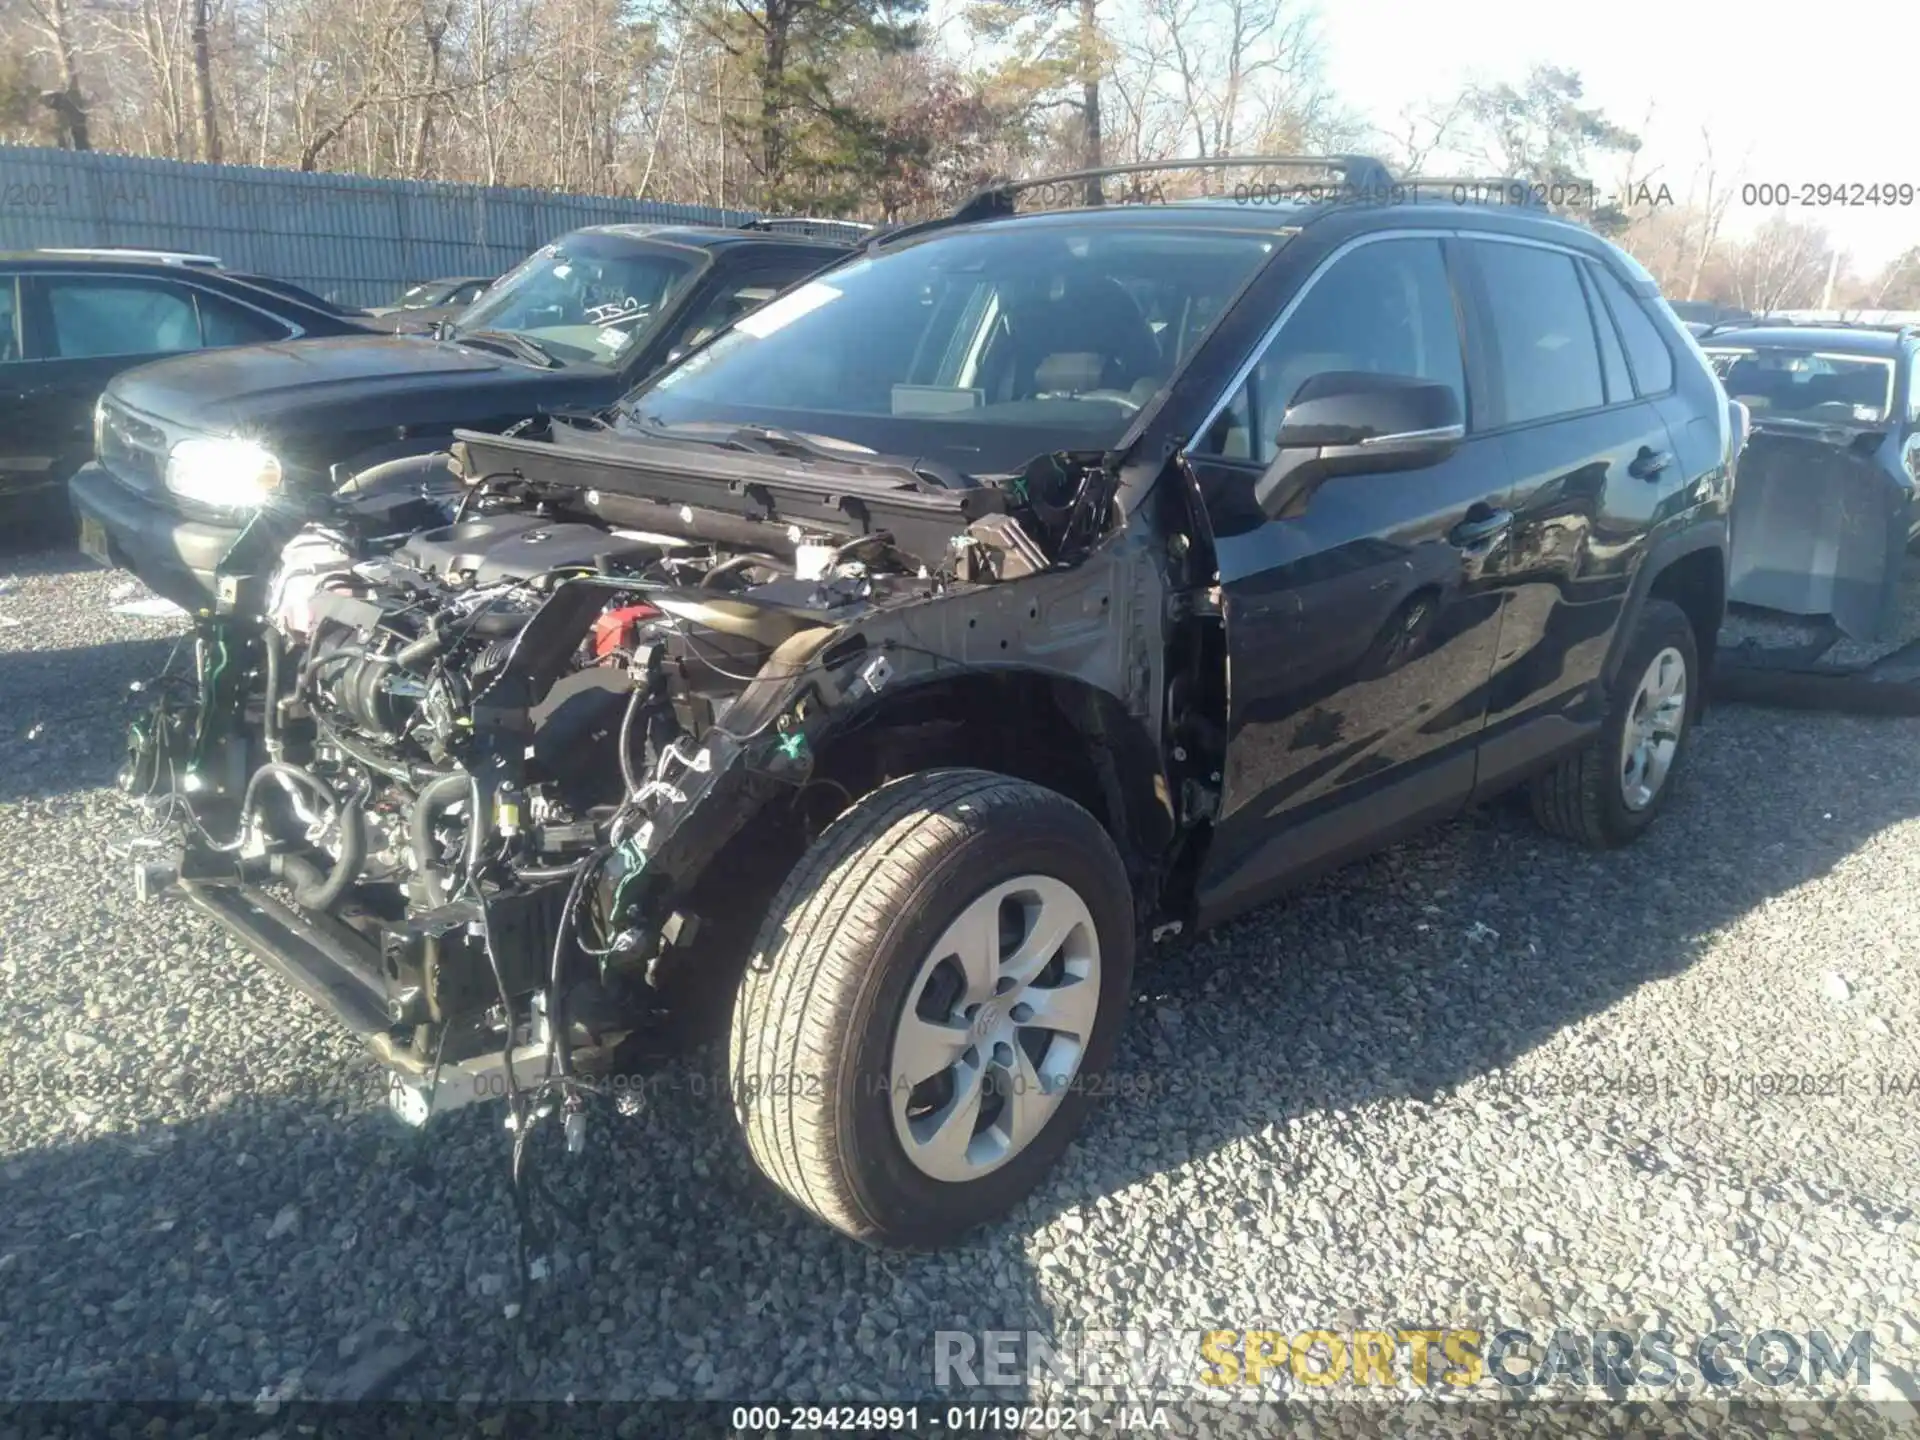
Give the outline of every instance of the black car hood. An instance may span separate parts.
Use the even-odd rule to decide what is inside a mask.
[[[162,360],[124,373],[111,384],[111,393],[130,408],[185,428],[208,433],[271,436],[329,430],[362,431],[375,427],[432,427],[483,422],[499,414],[609,405],[624,387],[615,372],[597,366],[573,365],[543,369],[491,351],[406,336],[358,335],[206,350]]]

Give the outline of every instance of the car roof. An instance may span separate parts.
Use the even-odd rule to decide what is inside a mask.
[[[145,275],[178,283],[184,280],[255,303],[270,300],[273,307],[289,313],[321,314],[335,320],[352,318],[347,310],[295,283],[222,268],[183,265],[168,261],[124,257],[114,258],[29,251],[25,252],[0,252],[0,266],[13,272],[97,273],[111,275]]]
[[[496,277],[477,275],[458,275],[456,276],[438,276],[411,283],[407,288],[411,289],[420,285],[463,285],[473,283],[490,283]]]
[[[1064,225],[1109,228],[1226,228],[1261,233],[1276,233],[1298,227],[1316,207],[1293,204],[1261,205],[1237,202],[1225,197],[1201,197],[1151,204],[1121,202],[1098,206],[1069,207],[961,223],[951,228],[1035,229]]]
[[[1648,296],[1659,294],[1657,282],[1626,252],[1572,218],[1553,214],[1542,206],[1452,199],[1450,182],[1435,182],[1439,190],[1383,197],[1365,194],[1268,203],[1226,196],[1075,207],[910,225],[875,237],[874,247],[911,247],[945,235],[1003,230],[1036,230],[1047,227],[1159,230],[1186,228],[1285,236],[1309,232],[1324,223],[1341,226],[1344,234],[1359,234],[1370,228],[1395,229],[1414,223],[1439,224],[1458,231],[1529,238],[1577,249],[1605,264],[1631,289]]]
[[[39,253],[67,258],[130,259],[148,260],[179,266],[208,269],[225,269],[225,263],[219,257],[203,253],[140,248],[141,247],[40,247]]]
[[[1730,348],[1782,348],[1807,351],[1849,352],[1882,358],[1896,356],[1902,348],[1903,333],[1897,329],[1839,326],[1791,325],[1767,326],[1738,325],[1721,328],[1697,338],[1703,349]]]
[[[66,251],[39,249],[0,252],[0,261],[14,268],[141,270],[177,277],[184,272],[199,275],[221,275],[229,273],[223,266],[189,264],[155,257],[153,252],[122,252],[91,250]]]
[[[571,233],[588,233],[667,243],[717,251],[742,245],[781,247],[844,252],[854,248],[849,243],[820,236],[797,235],[775,230],[734,228],[668,223],[618,223],[587,227]]]

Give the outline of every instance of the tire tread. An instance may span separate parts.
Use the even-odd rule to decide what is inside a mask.
[[[797,1203],[854,1238],[874,1239],[879,1229],[863,1209],[839,1163],[839,1108],[828,1086],[815,1095],[796,1084],[750,1090],[746,1082],[762,1077],[831,1077],[852,1025],[850,1014],[880,936],[911,900],[939,858],[974,822],[956,809],[965,802],[979,813],[1063,803],[1056,793],[1006,776],[978,770],[934,770],[893,781],[861,800],[825,831],[779,887],[756,937],[734,1009],[729,1046],[736,1115],[754,1160],[773,1183]]]
[[[1635,692],[1643,664],[1638,657],[1665,636],[1683,637],[1684,653],[1688,656],[1689,710],[1697,714],[1703,682],[1688,617],[1676,604],[1656,597],[1644,604],[1615,682],[1600,733],[1533,779],[1529,791],[1534,820],[1548,833],[1595,850],[1614,848],[1634,838],[1642,827],[1624,831],[1616,822],[1614,757],[1617,747],[1616,720]],[[1670,790],[1692,728],[1690,712],[1681,750],[1665,783]],[[1665,790],[1651,807],[1656,810],[1664,802]]]

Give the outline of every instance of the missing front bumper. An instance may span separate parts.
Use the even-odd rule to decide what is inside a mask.
[[[261,887],[240,882],[179,878],[169,886],[219,924],[288,983],[363,1042],[388,1073],[388,1107],[405,1123],[419,1128],[436,1116],[478,1101],[500,1099],[543,1078],[550,1051],[544,1009],[535,996],[532,1017],[509,1061],[503,1047],[438,1064],[411,1048],[408,1027],[393,1017],[379,955],[373,944],[346,924],[292,907]],[[608,1046],[575,1045],[572,1059],[584,1072],[602,1069],[613,1057]],[[153,866],[136,871],[136,886],[145,897],[164,888]]]

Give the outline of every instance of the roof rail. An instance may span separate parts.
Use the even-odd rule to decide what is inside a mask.
[[[839,218],[802,216],[796,217],[779,216],[775,217],[759,217],[743,222],[738,228],[774,232],[788,228],[796,229],[808,234],[816,234],[823,230],[850,230],[865,235],[876,228],[870,223]]]
[[[1342,201],[1393,203],[1421,200],[1512,204],[1545,212],[1551,189],[1519,177],[1394,176],[1383,160],[1363,154],[1331,155],[1269,155],[1182,157],[1090,168],[1023,179],[999,179],[982,187],[948,215],[928,220],[881,227],[866,241],[869,251],[912,235],[956,225],[1012,216],[1018,194],[1044,187],[1071,186],[1108,177],[1147,174],[1166,171],[1280,168],[1321,171],[1337,178],[1327,194],[1309,194],[1330,203]]]
[[[1901,336],[1911,333],[1920,333],[1920,322],[1891,320],[1882,321],[1850,318],[1827,318],[1787,315],[1759,315],[1713,323],[1700,335],[1702,339],[1725,332],[1758,328],[1858,329],[1890,333]]]
[[[1358,155],[1307,156],[1297,155],[1256,155],[1165,159],[1091,168],[1018,180],[997,180],[980,189],[945,219],[945,223],[965,223],[1013,213],[1014,196],[1024,191],[1118,176],[1176,170],[1204,170],[1262,168],[1318,169],[1338,176],[1341,190],[1364,193],[1383,193],[1395,184],[1389,168],[1377,158]]]
[[[219,257],[196,253],[145,249],[133,247],[41,247],[38,253],[79,258],[137,260],[199,268],[220,269],[225,268],[224,263]]]

